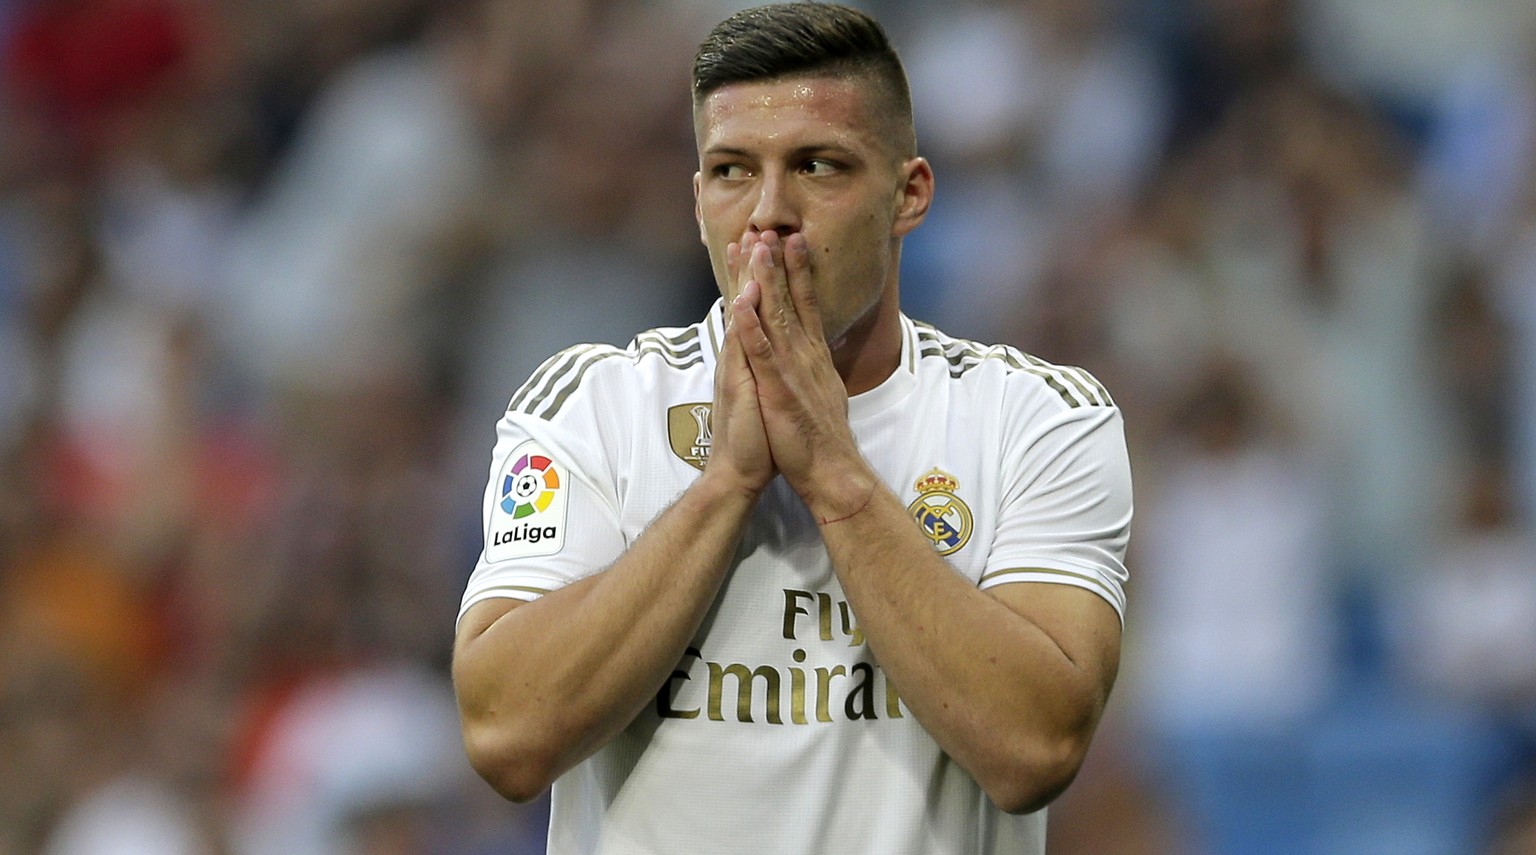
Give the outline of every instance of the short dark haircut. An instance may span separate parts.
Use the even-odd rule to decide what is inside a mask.
[[[717,25],[700,46],[693,64],[692,87],[695,106],[724,85],[745,82],[761,82],[803,75],[867,76],[881,85],[893,116],[910,128],[912,112],[910,92],[904,68],[881,25],[865,12],[833,3],[811,2],[785,2],[751,8],[738,12]]]

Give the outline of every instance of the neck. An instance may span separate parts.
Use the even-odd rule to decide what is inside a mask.
[[[884,296],[870,312],[854,324],[840,342],[835,342],[831,354],[834,365],[843,380],[847,392],[850,397],[870,390],[880,385],[896,371],[900,362],[902,339],[897,285],[893,282]]]

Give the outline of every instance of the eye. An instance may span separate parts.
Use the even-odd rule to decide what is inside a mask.
[[[729,181],[741,180],[749,177],[749,173],[744,165],[737,163],[722,163],[711,167],[710,173],[717,178]]]
[[[842,170],[841,165],[831,160],[823,158],[813,158],[804,162],[801,168],[803,173],[813,176],[830,176]]]

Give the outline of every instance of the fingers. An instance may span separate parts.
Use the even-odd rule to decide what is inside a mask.
[[[739,298],[746,308],[750,309],[754,319],[757,308],[760,304],[762,289],[757,279],[748,279],[743,286]]]
[[[737,242],[732,242],[727,244],[725,256],[726,266],[726,276],[725,285],[728,291],[734,288],[735,292],[725,294],[727,302],[727,315],[729,315],[729,301],[740,291],[738,286],[741,267],[741,245]]]
[[[748,299],[757,286],[749,280],[742,289],[748,296],[738,295],[727,302],[725,332],[716,369],[716,380],[711,421],[714,443],[707,470],[722,472],[752,490],[760,490],[776,473],[759,406],[757,384],[750,366],[743,333],[760,329]]]
[[[720,353],[719,370],[728,373],[736,369],[746,367],[746,358],[741,346],[741,324],[738,319],[743,311],[742,303],[744,298],[739,295],[726,304],[726,319],[724,339]]]
[[[791,306],[783,296],[783,271],[782,260],[778,257],[781,251],[780,242],[776,233],[768,232],[762,235],[758,244],[754,246],[750,258],[749,269],[751,276],[759,285],[762,294],[757,302],[760,308],[760,314],[766,322],[782,325],[788,321],[787,312]]]
[[[734,291],[726,296],[729,299],[742,292],[746,279],[750,278],[750,261],[754,247],[760,242],[757,233],[745,232],[740,241],[729,243],[726,249],[726,260],[728,284]]]
[[[774,232],[763,232],[753,249],[748,266],[750,277],[758,282],[761,295],[757,301],[758,314],[770,337],[776,343],[797,340],[801,325],[801,319],[789,289],[789,275],[785,259],[786,240]]]
[[[731,303],[731,324],[747,365],[757,371],[767,367],[774,354],[774,349],[760,314],[763,289],[757,279],[749,279],[743,287],[742,293]]]
[[[757,388],[746,349],[745,330],[753,338],[760,334],[759,326],[742,296],[738,296],[726,306],[727,322],[716,369],[715,416],[720,427],[730,419],[738,407],[756,408]]]
[[[755,328],[759,327],[753,314],[753,303],[757,289],[757,284],[749,279],[736,285],[736,294],[728,296],[724,308],[724,336],[716,368],[717,395],[721,394],[730,395],[736,387],[744,385],[751,386],[751,372],[742,343],[743,316],[747,317],[746,324]],[[738,244],[730,244],[727,253],[727,264],[734,281],[737,275],[746,276],[744,256],[732,251]]]
[[[783,261],[787,293],[797,315],[809,338],[815,341],[825,340],[819,308],[812,284],[809,268],[809,251],[805,236],[796,232],[784,240]]]
[[[727,258],[740,272],[735,281],[756,280],[760,295],[752,301],[770,337],[776,342],[788,337],[798,339],[801,330],[810,341],[824,341],[824,334],[819,307],[810,276],[810,254],[806,238],[797,232],[784,238],[774,232],[745,235],[734,260]]]

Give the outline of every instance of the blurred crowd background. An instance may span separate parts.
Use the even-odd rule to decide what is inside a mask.
[[[480,546],[479,508],[496,421],[512,391],[542,358],[576,340],[624,342],[640,328],[693,322],[715,295],[692,215],[688,71],[694,47],[716,20],[748,3],[691,0],[9,0],[0,3],[0,855],[514,855],[542,850],[543,804],[506,805],[472,775],[462,757],[446,670],[458,597]],[[1526,0],[870,0],[910,66],[922,144],[939,177],[935,210],[906,246],[907,312],[954,332],[1089,368],[1112,389],[1126,416],[1139,492],[1124,665],[1108,718],[1078,784],[1053,808],[1051,855],[1509,855],[1536,852],[1536,7]]]

